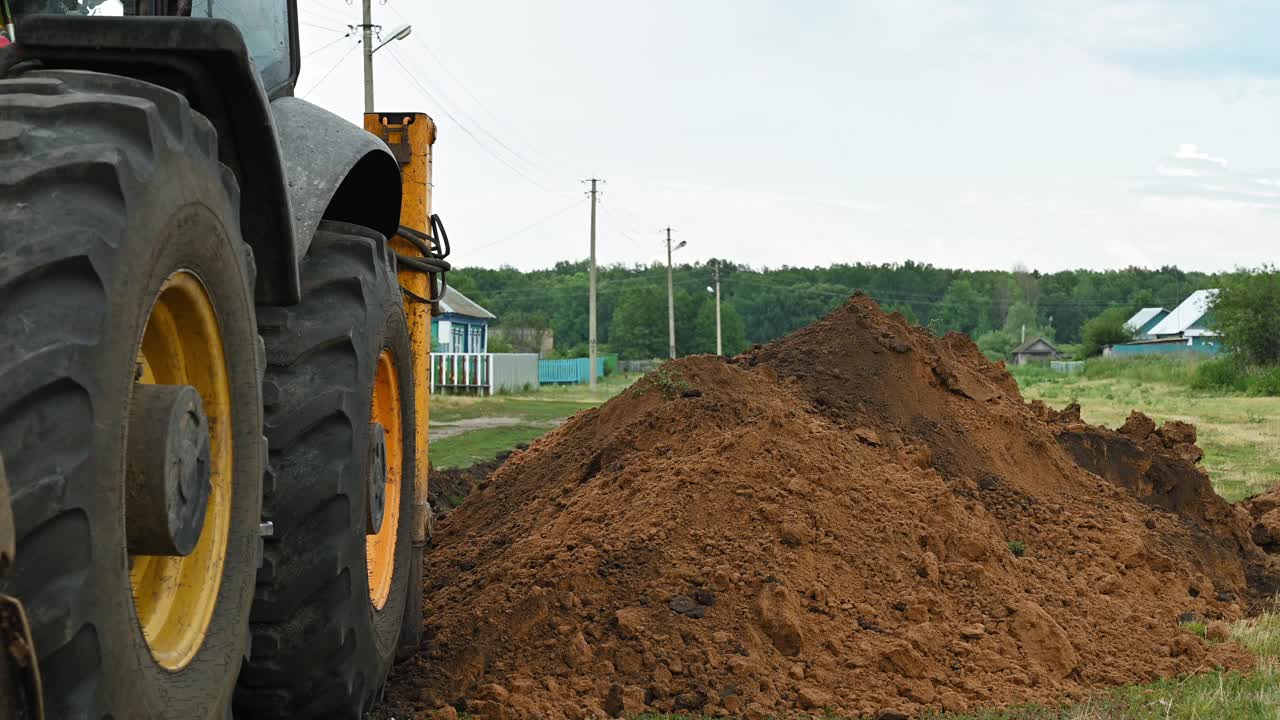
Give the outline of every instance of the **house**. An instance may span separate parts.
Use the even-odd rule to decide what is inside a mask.
[[[1043,337],[1037,336],[1028,339],[1011,351],[1012,362],[1016,365],[1025,365],[1039,363],[1045,363],[1062,358],[1062,354],[1055,346]]]
[[[1104,356],[1115,357],[1126,357],[1140,355],[1195,352],[1200,353],[1215,354],[1221,350],[1221,343],[1217,332],[1212,329],[1212,305],[1217,293],[1217,289],[1204,289],[1193,292],[1181,303],[1132,342],[1114,345],[1104,351]]]
[[[1147,307],[1138,311],[1125,323],[1125,327],[1133,334],[1135,340],[1146,340],[1155,339],[1150,330],[1163,320],[1169,315],[1169,311],[1161,307]]]
[[[1210,328],[1212,317],[1211,306],[1218,291],[1214,289],[1197,290],[1191,294],[1162,320],[1150,330],[1150,334],[1157,339],[1177,337],[1190,338],[1216,337],[1218,333]]]
[[[447,287],[440,302],[441,314],[432,320],[432,339],[433,351],[439,353],[487,353],[489,331],[488,326],[490,321],[496,319],[494,315],[452,287]]]

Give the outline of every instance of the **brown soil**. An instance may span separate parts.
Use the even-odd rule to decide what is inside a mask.
[[[1196,462],[1193,427],[1172,423],[1159,430],[1136,414],[1123,433],[1085,425],[1071,408],[1061,412],[1023,402],[1013,379],[962,336],[933,337],[859,296],[820,322],[729,361],[704,356],[675,361],[599,408],[583,412],[511,459],[483,487],[441,522],[425,566],[426,637],[421,654],[397,670],[388,694],[389,708],[412,717],[448,717],[456,707],[486,718],[582,718],[682,710],[752,718],[830,709],[846,716],[907,716],[923,711],[1081,698],[1094,689],[1222,667],[1246,668],[1251,656],[1233,642],[1207,643],[1179,626],[1180,618],[1237,619],[1274,574],[1268,557],[1253,541],[1259,521],[1215,496]]]
[[[430,467],[429,503],[438,517],[450,511],[462,503],[468,495],[482,487],[513,453],[513,451],[499,452],[492,460],[472,464],[464,468],[437,469]],[[527,449],[528,445],[523,443],[516,445],[515,451]]]

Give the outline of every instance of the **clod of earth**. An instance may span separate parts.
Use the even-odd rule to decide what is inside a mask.
[[[693,357],[668,363],[643,385],[674,390],[627,392],[563,425],[513,457],[441,521],[424,565],[425,638],[422,653],[398,669],[388,692],[388,709],[414,718],[449,705],[485,718],[598,717],[672,711],[757,718],[831,709],[836,715],[889,718],[1025,702],[1056,704],[1097,689],[1218,667],[1248,669],[1252,659],[1224,630],[1252,601],[1276,591],[1280,574],[1267,551],[1280,545],[1280,491],[1233,506],[1217,497],[1200,467],[1193,426],[1132,416],[1119,431],[1086,425],[1075,406],[1060,411],[1022,400],[1016,382],[961,335],[933,337],[857,295],[822,321],[732,359]],[[1207,627],[1205,640],[1178,625],[1183,613]],[[1014,539],[1026,548],[1021,559],[1009,552]]]

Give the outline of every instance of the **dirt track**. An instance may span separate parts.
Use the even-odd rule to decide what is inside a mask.
[[[960,335],[937,339],[859,296],[819,323],[728,362],[708,356],[674,361],[600,408],[583,412],[505,463],[480,490],[440,523],[425,566],[426,641],[419,656],[397,670],[387,699],[391,709],[418,718],[448,706],[489,718],[593,717],[675,710],[753,717],[826,708],[850,716],[1076,699],[1102,687],[1252,662],[1234,642],[1209,644],[1179,627],[1179,618],[1234,619],[1258,596],[1274,589],[1275,563],[1256,543],[1267,507],[1232,507],[1216,497],[1199,467],[1193,427],[1175,423],[1158,430],[1136,414],[1120,433],[1084,425],[1076,412],[1023,403],[1014,381]]]

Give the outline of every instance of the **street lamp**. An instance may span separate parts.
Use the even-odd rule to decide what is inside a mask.
[[[396,40],[400,40],[408,37],[412,31],[412,26],[406,24],[398,27],[392,32],[388,38],[376,46],[371,52],[371,54],[376,52],[391,42]]]

